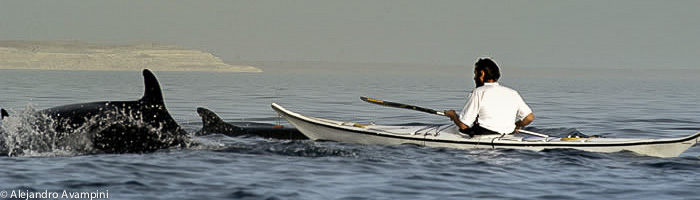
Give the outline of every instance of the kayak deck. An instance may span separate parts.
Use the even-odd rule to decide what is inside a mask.
[[[521,149],[540,151],[546,149],[576,149],[595,152],[608,152],[631,151],[645,155],[661,157],[676,157],[697,143],[700,132],[689,136],[678,138],[655,139],[641,138],[600,138],[596,137],[586,138],[576,138],[542,137],[523,134],[489,135],[480,135],[472,137],[461,134],[455,126],[450,124],[432,125],[401,125],[397,126],[353,123],[305,116],[288,110],[273,102],[272,108],[308,137],[314,140],[328,140],[349,143],[393,145],[410,143],[427,146],[465,149],[480,148],[498,148]]]

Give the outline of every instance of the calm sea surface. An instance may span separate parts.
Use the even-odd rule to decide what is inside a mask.
[[[700,199],[700,148],[694,147],[678,158],[646,157],[627,152],[605,154],[568,150],[556,150],[540,152],[512,150],[464,150],[413,146],[371,146],[326,142],[269,140],[257,138],[234,138],[218,134],[193,138],[203,145],[185,149],[169,149],[147,154],[91,154],[61,150],[38,151],[19,157],[0,157],[0,198],[21,192],[72,193],[107,192],[110,199],[587,199]],[[201,128],[201,122],[195,111],[196,107],[206,107],[216,112],[227,121],[236,122],[244,121],[277,123],[278,117],[269,107],[274,101],[291,110],[312,116],[349,121],[395,124],[415,122],[430,123],[448,123],[446,118],[405,110],[381,107],[361,102],[358,96],[367,96],[439,109],[461,109],[473,84],[469,74],[431,75],[404,73],[313,73],[275,72],[256,73],[156,72],[162,86],[167,106],[175,119],[191,133]],[[500,82],[518,90],[535,112],[536,120],[531,126],[553,134],[577,130],[586,134],[598,134],[610,137],[680,137],[700,131],[700,78],[655,77],[653,72],[614,76],[575,76],[546,76],[509,74]],[[143,79],[140,72],[34,71],[28,70],[0,70],[0,107],[8,109],[15,115],[29,109],[43,109],[64,104],[108,100],[136,100],[143,94]]]

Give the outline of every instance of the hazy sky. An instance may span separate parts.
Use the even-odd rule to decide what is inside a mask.
[[[601,68],[675,68],[700,69],[700,62],[696,59],[700,53],[700,1],[661,1],[657,0],[605,1],[518,1],[462,1],[397,0],[388,1],[368,0],[335,1],[329,0],[307,1],[262,1],[258,0],[246,1],[225,0],[219,1],[153,1],[131,0],[107,1],[81,0],[14,1],[0,0],[0,40],[76,40],[99,43],[121,43],[156,42],[181,45],[210,52],[228,61],[333,61],[471,65],[479,55],[494,56],[501,65],[524,67]]]

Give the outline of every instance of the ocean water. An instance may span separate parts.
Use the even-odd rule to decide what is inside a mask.
[[[42,149],[16,157],[0,157],[0,200],[26,192],[54,194],[63,199],[63,193],[109,194],[108,199],[700,199],[700,148],[695,146],[678,158],[660,158],[641,156],[630,152],[610,153],[594,153],[571,150],[530,151],[512,150],[464,150],[407,145],[393,146],[347,144],[331,142],[272,140],[252,137],[236,138],[218,134],[192,138],[201,145],[185,148],[165,149],[147,154],[102,154],[56,149]],[[203,125],[195,111],[196,107],[206,107],[216,112],[227,121],[276,123],[280,119],[269,107],[275,101],[291,110],[312,116],[341,120],[382,124],[420,123],[448,123],[446,118],[406,110],[381,107],[360,101],[358,96],[367,96],[439,109],[461,109],[473,84],[469,73],[426,74],[418,73],[375,73],[368,69],[343,73],[282,70],[260,73],[157,72],[168,108],[176,121],[189,132],[197,131]],[[619,76],[610,76],[610,71],[591,71],[581,75],[575,70],[562,70],[553,76],[543,75],[549,72],[524,70],[528,73],[504,73],[501,83],[518,90],[535,112],[536,119],[531,126],[554,134],[573,130],[610,137],[680,137],[700,131],[700,108],[697,96],[700,92],[700,80],[692,77],[698,71],[688,70],[681,79],[671,74],[657,76],[655,71],[635,72],[615,71]],[[72,103],[108,100],[136,100],[143,94],[143,80],[140,72],[41,71],[32,70],[0,70],[0,106],[14,114]],[[3,126],[23,126],[19,124],[3,124]],[[20,199],[35,199],[16,196]]]

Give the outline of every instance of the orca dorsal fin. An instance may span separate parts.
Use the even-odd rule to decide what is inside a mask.
[[[0,109],[0,117],[1,115],[0,119],[4,119],[5,117],[9,117],[9,116],[8,112],[4,109]]]
[[[201,107],[197,107],[197,112],[202,119],[203,128],[197,133],[201,135],[211,133],[220,133],[228,135],[240,135],[246,133],[243,129],[239,127],[225,122],[217,115],[212,111]]]
[[[164,104],[163,96],[162,93],[161,88],[157,79],[153,73],[149,70],[144,68],[143,72],[145,89],[143,97],[142,96],[141,101],[145,101],[150,102],[154,104]]]
[[[202,119],[203,127],[217,127],[221,126],[226,123],[217,115],[212,111],[208,109],[200,107],[197,108],[197,113],[199,114]]]

